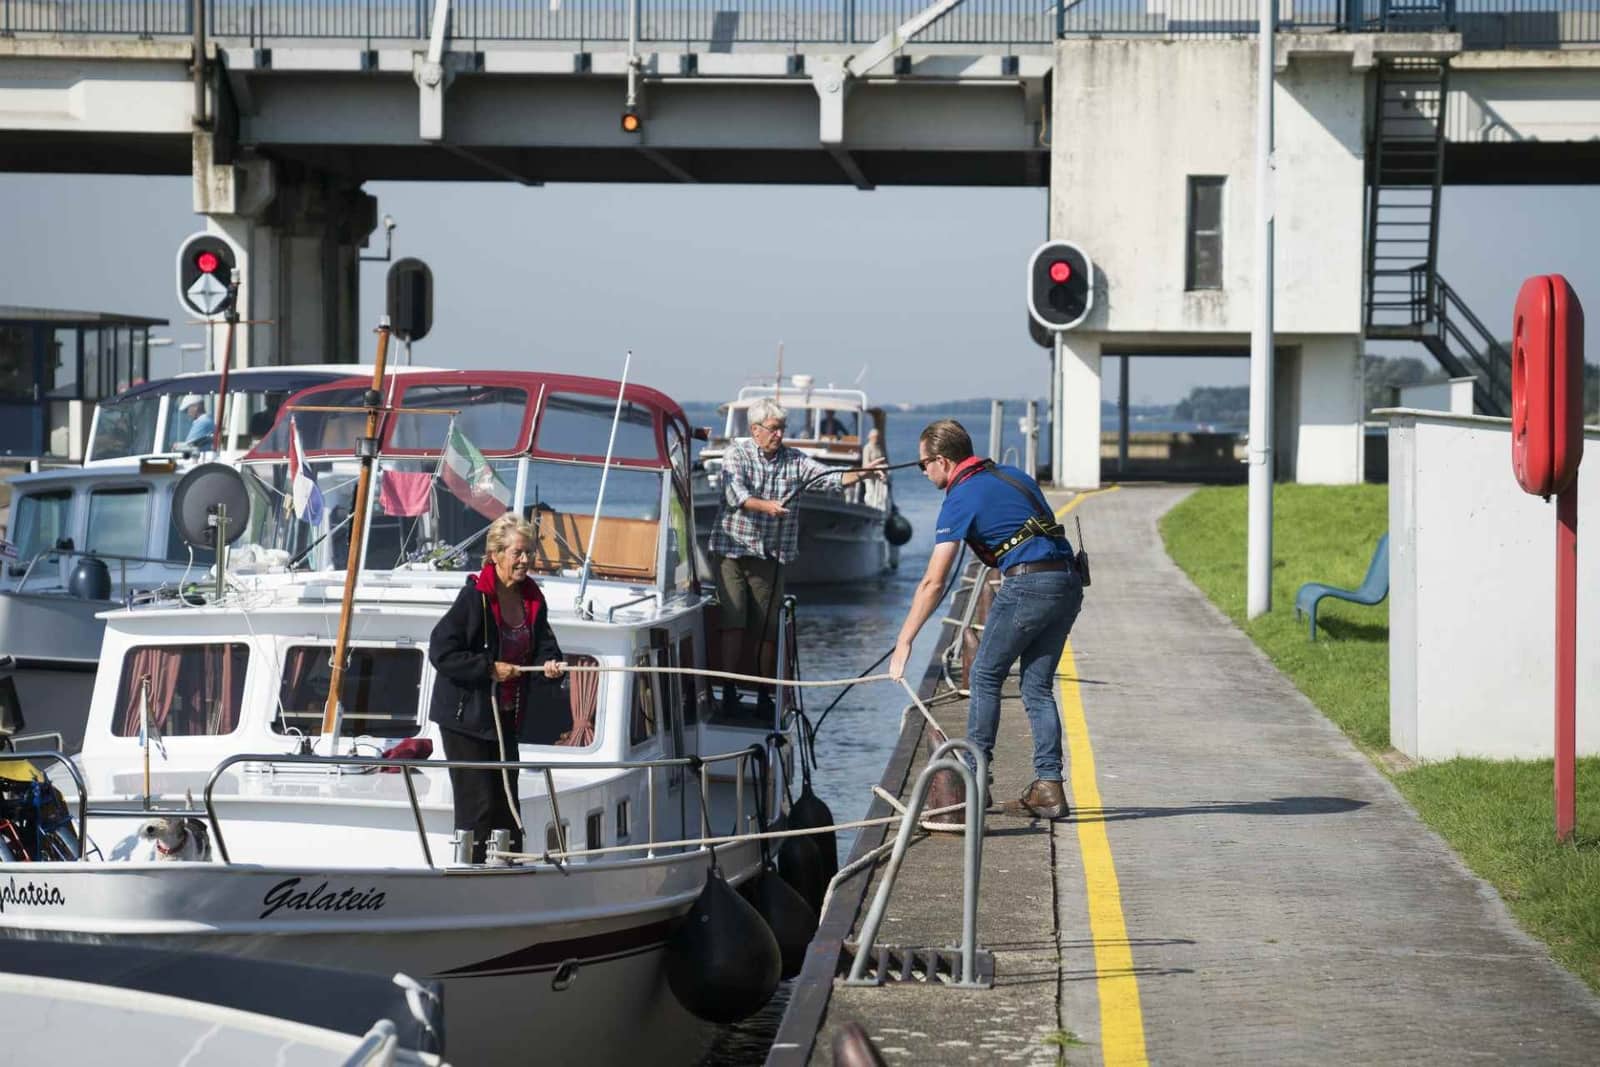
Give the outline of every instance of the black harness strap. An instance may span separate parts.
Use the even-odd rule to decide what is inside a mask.
[[[991,473],[1023,495],[1036,511],[1012,535],[993,545],[987,545],[969,536],[967,543],[977,557],[988,567],[997,567],[1001,556],[1036,536],[1065,539],[1065,530],[1052,513],[1037,511],[1038,500],[1024,484],[1000,470],[992,459],[984,459],[981,464],[963,473],[957,485],[978,473]]]

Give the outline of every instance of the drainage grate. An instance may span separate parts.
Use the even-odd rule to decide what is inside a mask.
[[[979,949],[975,953],[976,980],[969,984],[961,981],[962,955],[959,947],[934,948],[875,945],[867,962],[864,979],[852,983],[847,977],[854,963],[858,947],[855,942],[845,942],[841,952],[836,975],[844,984],[879,986],[884,984],[909,982],[927,985],[942,985],[958,988],[992,988],[994,983],[994,959],[992,953]]]

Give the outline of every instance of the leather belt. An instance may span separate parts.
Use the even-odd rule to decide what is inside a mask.
[[[1066,560],[1045,560],[1047,561],[1026,562],[1017,564],[1005,569],[1002,573],[1003,577],[1014,577],[1031,573],[1055,571],[1065,571],[1071,569],[1071,563]]]

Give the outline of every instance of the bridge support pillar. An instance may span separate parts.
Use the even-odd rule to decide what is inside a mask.
[[[1052,429],[1058,436],[1054,452],[1060,459],[1060,469],[1052,474],[1057,486],[1081,489],[1099,487],[1101,474],[1101,340],[1093,335],[1068,332],[1059,335],[1056,364],[1060,397],[1061,422]]]
[[[1362,481],[1364,470],[1364,424],[1365,408],[1362,339],[1357,335],[1331,335],[1299,338],[1292,349],[1280,348],[1277,365],[1284,380],[1275,391],[1278,405],[1277,465],[1278,479],[1317,484],[1344,484]]]
[[[238,305],[241,318],[257,324],[239,327],[234,340],[234,366],[359,362],[359,251],[376,225],[376,199],[361,191],[359,183],[335,175],[252,157],[221,165],[211,161],[207,134],[196,134],[195,210],[206,217],[208,230],[226,236],[239,248],[241,279]],[[212,352],[221,354],[224,339],[219,325],[212,340]]]

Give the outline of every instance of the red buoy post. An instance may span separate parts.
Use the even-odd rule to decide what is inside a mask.
[[[1518,484],[1529,494],[1557,498],[1556,562],[1554,781],[1556,840],[1570,841],[1575,829],[1576,672],[1578,467],[1582,457],[1583,317],[1581,304],[1565,277],[1553,274],[1527,278],[1518,294],[1514,316],[1512,363],[1512,461]]]

